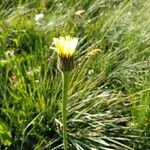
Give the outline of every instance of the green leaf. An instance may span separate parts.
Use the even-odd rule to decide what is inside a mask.
[[[11,138],[12,138],[10,133],[5,123],[1,121],[0,122],[0,140],[2,144],[6,146],[10,146],[11,144]]]

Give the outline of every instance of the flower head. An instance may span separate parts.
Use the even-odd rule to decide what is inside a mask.
[[[55,38],[53,39],[56,49],[56,51],[60,57],[68,58],[73,57],[74,53],[75,53],[75,49],[78,43],[78,39],[74,37],[66,36],[67,37],[63,37]]]
[[[67,36],[65,37],[54,38],[53,40],[56,48],[56,51],[59,57],[58,58],[58,69],[63,72],[69,71],[73,70],[74,66],[74,57],[75,49],[78,43],[78,39],[74,37]]]
[[[35,21],[40,21],[44,18],[44,14],[42,13],[40,13],[35,16]]]

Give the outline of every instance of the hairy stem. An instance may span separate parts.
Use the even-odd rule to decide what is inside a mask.
[[[66,109],[68,97],[68,88],[69,74],[68,72],[63,72],[62,75],[63,84],[62,89],[62,113],[63,127],[63,144],[64,150],[67,150],[67,123],[66,125],[67,119],[67,113]]]

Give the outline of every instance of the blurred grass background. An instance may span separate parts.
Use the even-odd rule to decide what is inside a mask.
[[[149,0],[83,0],[79,1],[73,0],[40,0],[36,1],[24,0],[12,1],[14,0],[1,0],[0,3],[0,90],[0,149],[17,150],[25,150],[29,149],[34,150],[62,150],[61,97],[61,75],[57,69],[57,58],[52,43],[54,37],[69,35],[74,36],[79,38],[79,43],[76,54],[76,67],[73,71],[69,87],[68,114],[69,150],[150,150],[150,144],[150,63],[150,21],[149,17],[150,11],[150,5]]]

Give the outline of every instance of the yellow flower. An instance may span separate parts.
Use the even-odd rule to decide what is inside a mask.
[[[73,56],[75,52],[75,49],[78,43],[78,39],[74,37],[67,36],[65,37],[53,38],[54,43],[56,48],[56,52],[57,52],[59,56],[66,58],[74,57]]]

